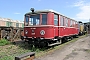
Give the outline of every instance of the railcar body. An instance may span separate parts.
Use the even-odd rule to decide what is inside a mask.
[[[24,36],[25,40],[29,42],[30,44],[34,44],[36,46],[45,46],[49,45],[50,46],[56,44],[60,44],[60,43],[65,41],[66,40],[61,38],[66,38],[78,35],[79,33],[79,31],[78,22],[63,15],[55,11],[51,10],[43,10],[41,11],[30,12],[25,14],[24,25],[25,25],[24,28]]]

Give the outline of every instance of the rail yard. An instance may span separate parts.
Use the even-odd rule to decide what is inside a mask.
[[[20,40],[21,34],[22,32],[24,27],[24,23],[17,20],[13,20],[8,18],[1,18],[0,16],[0,39],[3,39],[4,38],[12,41],[16,39],[17,38],[19,38]]]
[[[86,35],[83,36],[80,36],[79,38],[74,38],[73,40],[70,41],[60,45],[54,46],[54,47],[51,47],[47,49],[47,48],[42,48],[41,50],[40,48],[31,47],[28,43],[25,43],[24,41],[21,40],[15,41],[15,43],[14,44],[11,44],[11,43],[7,45],[4,45],[4,46],[0,46],[0,60],[14,60],[16,56],[19,56],[28,52],[35,52],[35,56],[37,57],[35,59],[37,59],[37,60],[41,59],[41,60],[43,60],[44,57],[48,55],[54,55],[52,53],[54,53],[56,51],[60,49],[60,52],[61,50],[67,50],[68,46],[70,44],[70,45],[73,45],[73,43],[75,44],[78,41],[81,39],[81,40],[86,38]],[[66,49],[63,49],[64,48],[67,47]],[[39,57],[42,57],[42,58]],[[76,41],[76,42],[75,41]],[[74,43],[75,42],[75,43]],[[59,52],[58,52],[59,53]],[[53,56],[54,57],[54,56]],[[45,58],[46,59],[46,58]]]
[[[19,60],[24,57],[24,58],[27,56],[31,57],[26,59],[28,60],[31,60],[35,58],[36,60],[51,60],[49,59],[56,60],[65,60],[74,59],[78,56],[75,57],[73,57],[74,54],[78,55],[78,53],[75,53],[76,52],[80,50],[82,53],[82,49],[83,51],[83,55],[79,58],[76,59],[86,59],[88,60],[89,58],[88,56],[89,54],[84,55],[84,53],[85,53],[89,52],[90,48],[87,46],[90,44],[86,42],[89,42],[90,27],[90,23],[89,22],[85,23],[81,22],[82,21],[77,21],[61,14],[60,13],[53,10],[39,10],[35,11],[34,8],[31,8],[31,12],[25,13],[24,18],[24,22],[17,21],[11,20],[13,19],[0,18],[0,60]],[[87,56],[87,58],[82,58],[83,56]],[[83,48],[79,48],[83,46],[85,47]],[[79,56],[81,54],[80,52]],[[45,59],[44,57],[45,55]],[[72,57],[70,57],[71,55]],[[84,43],[81,43],[82,42]],[[55,54],[52,54],[53,53]],[[35,57],[36,55],[36,58]],[[50,57],[51,56],[53,57]]]

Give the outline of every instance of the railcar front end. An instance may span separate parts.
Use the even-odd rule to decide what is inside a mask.
[[[25,14],[25,23],[24,32],[24,36],[25,40],[29,42],[29,44],[32,44],[36,46],[46,46],[57,41],[55,41],[54,30],[53,19],[52,15],[54,15],[50,12],[36,12],[32,13],[33,12]]]

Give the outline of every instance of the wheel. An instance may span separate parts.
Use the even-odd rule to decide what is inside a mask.
[[[38,45],[34,45],[35,48],[38,48],[40,46]]]
[[[65,37],[61,39],[61,43],[63,43],[67,42],[67,39]]]
[[[61,45],[61,41],[62,42],[60,38],[58,41]]]
[[[71,35],[71,40],[73,40],[73,37]]]

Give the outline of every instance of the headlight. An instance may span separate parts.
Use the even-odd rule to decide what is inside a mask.
[[[42,29],[40,32],[41,35],[44,35],[45,33],[44,29],[43,31]]]
[[[34,33],[34,30],[32,30],[32,33]]]
[[[28,31],[26,29],[25,34],[28,34]]]

